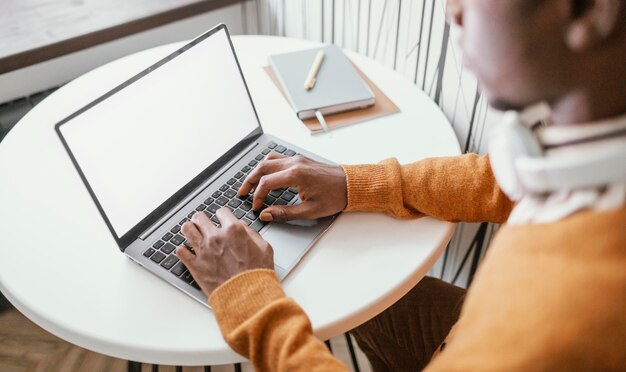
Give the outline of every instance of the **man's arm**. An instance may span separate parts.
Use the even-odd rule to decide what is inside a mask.
[[[272,205],[261,212],[260,218],[265,221],[276,220],[313,219],[327,216],[343,211],[376,211],[400,218],[413,218],[429,215],[442,220],[455,221],[481,222],[485,221],[503,223],[507,218],[514,204],[502,193],[496,182],[487,156],[472,154],[452,157],[430,158],[402,166],[394,159],[389,159],[377,164],[336,166],[317,162],[301,156],[287,157],[271,152],[245,180],[239,191],[239,195],[246,195],[254,189],[253,209],[260,209],[270,190],[293,186],[298,190],[302,203],[290,206]]]
[[[347,371],[346,367],[332,355],[323,343],[313,336],[311,323],[302,309],[292,300],[286,297],[273,271],[259,269],[245,272],[229,280],[214,291],[209,300],[226,341],[236,352],[249,358],[256,371]]]
[[[273,253],[272,247],[255,231],[239,220],[226,208],[221,208],[216,214],[222,227],[215,227],[203,212],[195,213],[191,220],[182,225],[182,231],[188,242],[193,248],[193,252],[181,244],[175,253],[187,267],[195,280],[209,299],[225,339],[234,350],[251,360],[257,371],[346,371],[345,366],[332,356],[324,344],[313,336],[311,323],[302,309],[292,300],[286,297],[274,272]]]
[[[490,167],[488,156],[480,156],[476,154],[467,154],[461,156],[426,159],[406,165],[400,165],[396,159],[388,159],[378,164],[343,166],[347,180],[348,202],[345,211],[375,211],[401,218],[412,218],[428,215],[441,220],[453,221],[481,222],[486,221],[500,223],[505,222],[514,204],[502,192],[496,182]]]

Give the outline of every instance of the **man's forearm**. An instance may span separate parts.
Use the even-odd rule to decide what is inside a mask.
[[[303,310],[292,300],[286,297],[273,271],[260,269],[246,272],[233,278],[215,290],[209,299],[225,339],[236,352],[250,359],[256,371],[347,371],[346,367],[331,354],[322,342],[313,336],[311,324]]]
[[[474,154],[453,157],[431,158],[401,166],[396,159],[388,159],[378,164],[366,165],[343,165],[347,178],[348,200],[346,211],[375,211],[401,218],[414,218],[426,215],[432,216],[440,220],[455,221],[480,222],[485,221],[501,223],[506,220],[512,208],[513,204],[500,190],[495,180],[487,157]]]

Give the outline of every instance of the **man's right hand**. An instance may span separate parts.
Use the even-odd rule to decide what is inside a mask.
[[[341,166],[322,163],[312,160],[300,155],[289,157],[272,152],[250,173],[239,190],[239,195],[244,196],[254,189],[253,206],[254,211],[261,209],[264,200],[271,190],[290,187],[296,188],[302,202],[296,205],[286,206],[273,205],[263,210],[260,215],[260,219],[264,221],[281,221],[301,219],[314,219],[333,215],[345,209],[347,202],[347,185],[346,176]]]

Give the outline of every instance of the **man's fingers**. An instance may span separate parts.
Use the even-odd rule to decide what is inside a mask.
[[[267,222],[272,221],[285,221],[301,219],[311,219],[311,206],[307,203],[301,203],[296,205],[286,206],[271,206],[263,210],[260,215],[260,219]]]
[[[207,215],[203,212],[197,212],[192,216],[191,220],[197,227],[200,232],[201,232],[203,236],[207,236],[213,234],[217,228],[211,221]]]
[[[274,151],[272,151],[267,155],[265,159],[267,160],[280,159],[288,158],[288,156],[284,155]]]
[[[193,266],[195,263],[196,255],[193,254],[188,248],[183,245],[180,245],[176,250],[176,255],[183,263],[183,264],[189,268]]]
[[[187,222],[182,225],[181,230],[183,235],[193,248],[199,247],[202,241],[203,237],[202,233],[198,229],[195,223],[191,222]]]
[[[230,209],[226,208],[227,207],[223,207],[219,209],[218,209],[216,213],[216,215],[218,218],[222,227],[224,227],[237,222],[239,221],[233,214]]]
[[[285,169],[275,173],[266,175],[263,176],[258,183],[254,192],[252,209],[257,210],[261,208],[265,199],[271,190],[278,189],[285,187],[290,187],[294,185],[293,171],[289,169]]]
[[[264,175],[274,173],[284,169],[289,166],[283,159],[287,157],[283,155],[270,153],[265,160],[262,161],[246,178],[237,193],[241,196],[247,195],[257,184]]]

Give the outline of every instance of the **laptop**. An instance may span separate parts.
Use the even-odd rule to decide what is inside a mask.
[[[265,223],[258,219],[258,213],[251,209],[252,197],[238,198],[237,191],[248,174],[272,151],[292,157],[298,153],[325,163],[329,161],[263,131],[226,27],[220,24],[126,81],[58,123],[55,129],[74,165],[121,251],[138,264],[207,306],[207,299],[189,272],[175,254],[175,248],[186,241],[180,228],[195,212],[204,212],[218,225],[215,211],[224,206],[230,208],[235,216],[260,233],[273,246],[276,275],[282,281],[333,222],[334,217],[310,221],[275,222]],[[297,189],[291,187],[272,191],[265,201],[265,205],[292,205],[300,202]]]

